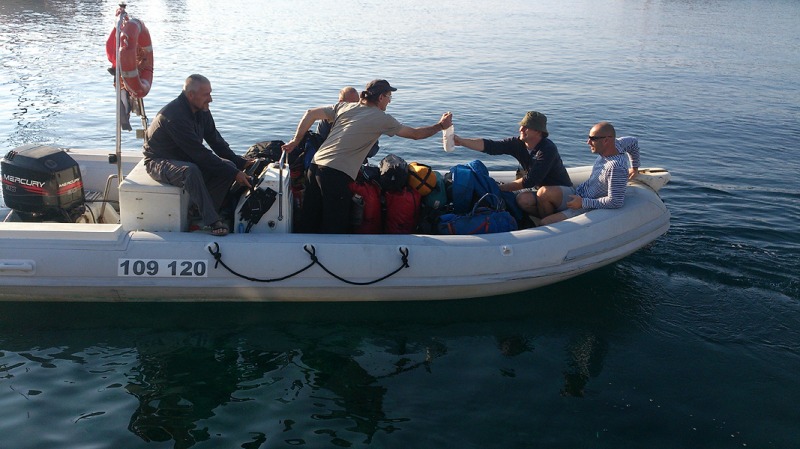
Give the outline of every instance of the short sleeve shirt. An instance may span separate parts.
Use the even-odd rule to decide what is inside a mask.
[[[359,168],[381,135],[394,136],[404,126],[390,115],[376,107],[368,106],[357,103],[347,103],[343,102],[330,107],[327,112],[335,117],[330,133],[320,148],[315,154],[313,162],[318,165],[336,169],[345,173],[353,179],[357,176]]]

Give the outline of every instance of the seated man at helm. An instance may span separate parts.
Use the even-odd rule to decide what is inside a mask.
[[[220,236],[228,235],[229,229],[219,214],[224,198],[234,181],[251,189],[248,177],[243,171],[254,162],[235,154],[217,130],[209,108],[212,101],[210,80],[201,75],[193,74],[186,79],[181,94],[161,109],[147,130],[143,147],[145,166],[148,173],[154,180],[186,189],[192,201],[197,207],[205,225],[211,228],[212,234]],[[204,140],[211,149],[203,145]]]

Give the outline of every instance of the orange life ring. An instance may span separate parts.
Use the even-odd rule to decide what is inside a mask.
[[[119,53],[120,75],[128,91],[136,97],[142,98],[147,95],[151,87],[153,76],[153,52],[150,34],[144,23],[137,19],[130,19],[123,25],[120,36],[120,49]]]

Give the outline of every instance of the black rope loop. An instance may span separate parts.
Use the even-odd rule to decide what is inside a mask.
[[[399,251],[401,255],[401,265],[395,270],[386,275],[372,281],[360,282],[352,281],[344,278],[332,272],[320,262],[316,254],[316,248],[312,245],[304,245],[304,249],[310,257],[311,262],[303,268],[293,273],[281,277],[269,279],[262,279],[248,276],[237,272],[224,263],[218,242],[213,242],[214,250],[209,244],[208,249],[209,253],[213,256],[216,262],[214,266],[215,270],[220,265],[232,274],[240,278],[255,282],[261,282],[266,283],[282,281],[300,274],[315,265],[319,265],[324,271],[336,279],[348,284],[361,286],[374,284],[390,277],[396,274],[405,268],[410,268],[408,263],[409,249],[405,247],[400,247]]]
[[[215,260],[215,263],[214,268],[217,269],[219,264],[221,263],[221,254],[218,243],[214,241],[215,249],[216,250],[212,250],[210,246],[208,248],[209,252],[211,253]]]
[[[318,260],[315,253],[316,251],[314,246],[312,245],[304,245],[304,249],[309,255],[311,259],[314,263],[318,263]]]
[[[237,272],[225,264],[222,260],[221,251],[217,242],[213,242],[216,248],[216,253],[209,245],[208,250],[216,260],[215,268],[216,270],[218,264],[222,265],[230,273],[240,278],[255,282],[269,283],[281,281],[295,276],[305,271],[313,266],[316,263],[313,261],[303,268],[293,273],[281,277],[269,279],[263,279],[247,276]]]
[[[408,257],[409,251],[407,248],[401,247],[399,250],[401,254],[401,259],[402,263],[400,267],[388,274],[372,281],[360,282],[352,281],[344,278],[332,272],[326,267],[314,256],[317,264],[327,273],[336,279],[348,284],[362,286],[374,284],[390,277],[396,274],[405,268],[411,268],[408,264]],[[312,251],[314,251],[313,245],[311,245]],[[309,254],[313,254],[313,253],[306,250]]]

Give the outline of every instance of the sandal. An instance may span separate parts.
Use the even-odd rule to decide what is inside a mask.
[[[219,220],[211,225],[211,234],[215,236],[224,236],[229,234],[229,228],[220,220]]]

